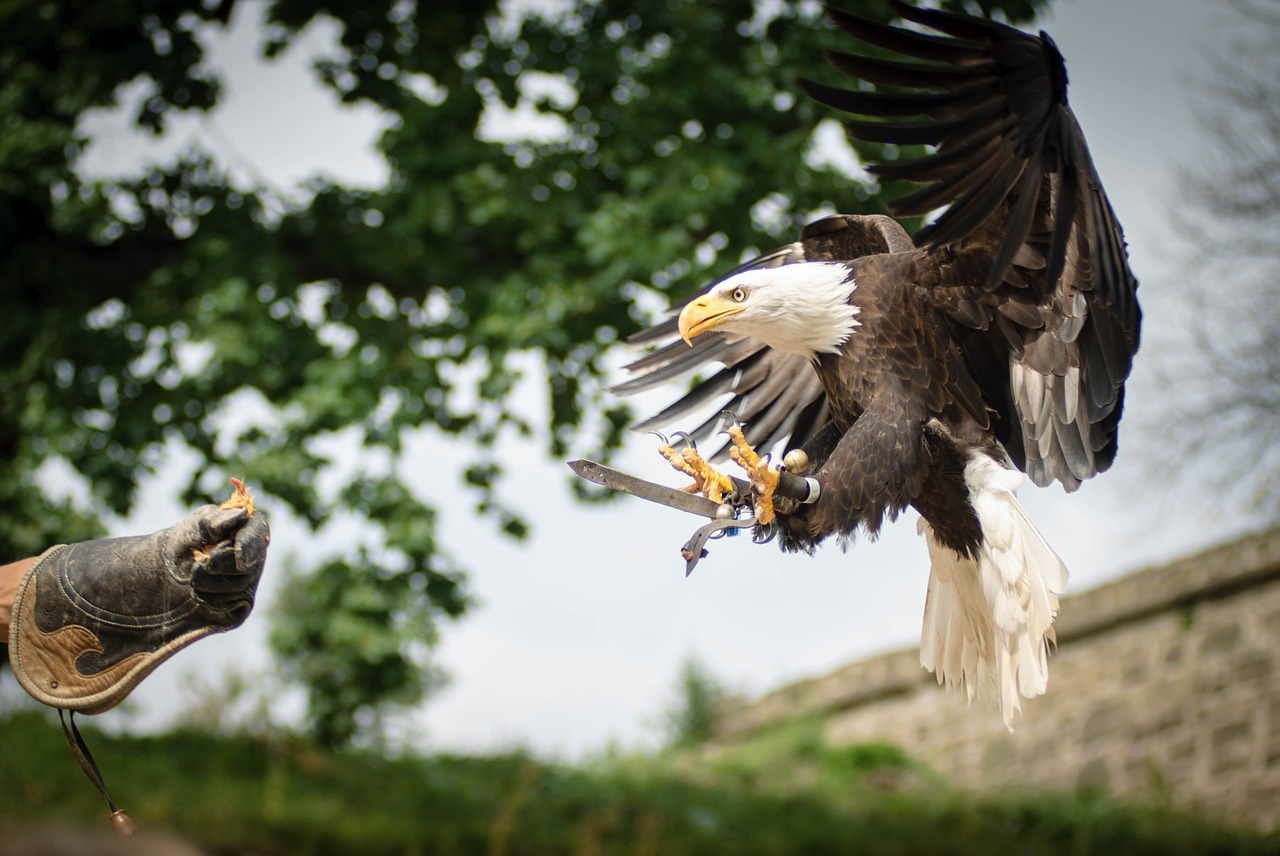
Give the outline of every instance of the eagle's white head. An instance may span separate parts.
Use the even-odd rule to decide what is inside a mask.
[[[805,262],[740,273],[719,282],[706,293],[687,304],[678,318],[679,332],[687,343],[700,334],[713,330],[757,339],[774,349],[812,359],[819,354],[837,352],[858,325],[858,309],[851,301],[855,286],[849,265],[837,262]]]

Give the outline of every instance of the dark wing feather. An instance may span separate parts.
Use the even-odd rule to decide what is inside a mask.
[[[935,147],[924,156],[871,167],[882,178],[921,182],[924,187],[890,205],[897,216],[923,215],[947,205],[945,212],[915,235],[915,244],[931,251],[932,269],[922,280],[927,298],[952,319],[961,347],[996,414],[995,430],[1016,463],[1041,485],[1057,480],[1070,489],[1112,463],[1124,388],[1139,341],[1141,316],[1122,234],[1066,97],[1066,73],[1060,53],[1046,34],[1036,37],[994,21],[888,1],[896,15],[936,32],[922,33],[829,9],[833,24],[867,43],[919,61],[834,53],[827,56],[834,68],[886,88],[876,92],[848,91],[801,80],[801,87],[818,102],[861,116],[847,123],[851,136],[868,141]]]
[[[690,348],[677,338],[672,346],[683,350],[683,354],[665,364],[661,370],[646,373],[636,366],[645,362],[645,357],[625,367],[638,375],[613,389],[615,393],[627,395],[651,388],[675,377],[713,373],[695,383],[687,394],[658,413],[634,425],[636,431],[685,429],[699,444],[710,439],[721,426],[719,414],[728,408],[741,420],[749,442],[763,450],[772,447],[777,441],[788,438],[792,446],[804,444],[827,418],[823,389],[814,368],[803,358],[774,351],[757,341],[744,339],[731,342],[715,333],[700,337],[714,342],[711,348]],[[711,457],[722,461],[728,453],[724,445]],[[807,420],[800,419],[805,412],[811,414]]]
[[[730,339],[719,333],[704,334],[690,347],[678,338],[675,316],[687,300],[675,306],[668,319],[627,339],[630,346],[647,349],[645,354],[625,367],[632,377],[611,391],[624,395],[640,393],[682,377],[702,376],[682,398],[633,427],[637,430],[687,430],[699,443],[712,437],[720,426],[719,413],[728,408],[740,419],[749,442],[764,450],[784,441],[789,449],[806,445],[832,417],[821,382],[811,364],[803,358],[776,352],[755,340]],[[848,260],[886,252],[903,252],[913,248],[910,238],[897,222],[882,215],[832,215],[805,226],[798,241],[751,260],[726,273],[721,279],[749,270],[809,261]],[[721,447],[713,457],[723,460],[728,447]]]

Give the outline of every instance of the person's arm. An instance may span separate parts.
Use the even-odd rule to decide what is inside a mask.
[[[13,673],[22,687],[37,700],[49,706],[94,714],[115,706],[160,663],[198,639],[239,626],[251,612],[270,537],[266,519],[250,506],[202,506],[173,526],[148,535],[91,540],[53,547],[28,564],[10,606],[9,657]]]
[[[38,557],[31,557],[6,565],[0,566],[0,643],[7,644],[11,619],[11,611],[18,586],[26,572]]]
[[[54,546],[39,556],[0,566],[0,637],[7,641],[11,668],[20,685],[37,701],[59,709],[64,733],[76,759],[107,802],[113,826],[122,837],[133,834],[134,824],[109,796],[100,771],[75,724],[75,713],[100,713],[118,704],[157,666],[199,638],[238,627],[252,610],[270,539],[269,526],[240,481],[233,479],[237,491],[226,504],[201,506],[171,527],[148,535],[98,539]],[[64,720],[62,710],[72,711]]]

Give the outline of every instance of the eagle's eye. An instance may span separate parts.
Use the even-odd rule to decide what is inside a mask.
[[[730,294],[731,299],[735,302],[741,303],[747,298],[748,292],[744,287],[738,286]]]

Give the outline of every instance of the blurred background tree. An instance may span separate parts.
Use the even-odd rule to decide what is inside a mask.
[[[773,246],[820,210],[880,211],[879,188],[859,175],[851,152],[839,159],[838,125],[795,94],[795,76],[820,74],[818,50],[833,43],[816,3],[754,3],[749,0],[609,0],[561,3],[535,11],[493,2],[278,0],[266,4],[262,50],[275,57],[318,18],[335,22],[338,38],[315,67],[317,80],[347,103],[373,104],[389,118],[379,144],[391,177],[376,190],[349,188],[318,178],[293,197],[236,177],[214,153],[196,150],[113,181],[88,178],[77,167],[94,142],[82,130],[85,116],[134,91],[137,125],[159,135],[177,112],[211,110],[220,98],[219,69],[208,65],[200,36],[249,8],[235,0],[43,0],[0,8],[0,537],[0,555],[16,557],[104,532],[101,515],[133,509],[140,481],[185,451],[196,460],[181,500],[189,506],[223,494],[226,474],[238,474],[320,532],[339,514],[362,521],[371,543],[328,552],[277,543],[298,564],[274,617],[273,642],[286,672],[308,691],[310,727],[328,745],[345,745],[390,704],[414,704],[438,682],[428,659],[442,620],[458,618],[470,605],[463,570],[440,545],[431,497],[416,496],[396,473],[431,463],[405,459],[404,438],[419,429],[461,441],[472,452],[461,484],[440,486],[515,539],[528,525],[504,498],[494,443],[507,434],[546,437],[549,455],[616,449],[630,415],[602,396],[605,351],[649,318],[645,310],[689,291],[754,248]],[[528,354],[544,376],[550,424],[538,425],[509,395]],[[45,496],[50,471],[60,467],[82,476],[91,498],[87,507]],[[964,5],[1027,21],[1041,0],[984,0]],[[518,109],[536,119],[534,130],[512,131],[503,117]],[[336,467],[334,437],[366,452]],[[883,17],[883,5],[868,0],[843,6]]]
[[[730,693],[722,682],[715,677],[705,665],[695,657],[689,657],[682,663],[675,689],[674,699],[664,716],[664,727],[668,745],[676,748],[695,746],[708,740],[713,736],[720,720],[721,708],[730,698]]]
[[[1156,429],[1164,440],[1150,469],[1154,478],[1167,484],[1191,474],[1208,487],[1210,493],[1263,520],[1280,518],[1280,58],[1274,48],[1280,33],[1280,7],[1271,0],[1232,0],[1231,5],[1255,24],[1234,42],[1231,53],[1215,57],[1212,80],[1203,82],[1201,113],[1205,126],[1213,130],[1215,144],[1183,172],[1183,203],[1173,209],[1176,227],[1192,251],[1171,283],[1184,307],[1177,345],[1162,353],[1159,368],[1164,384],[1180,394],[1161,397],[1164,407],[1155,412]]]

